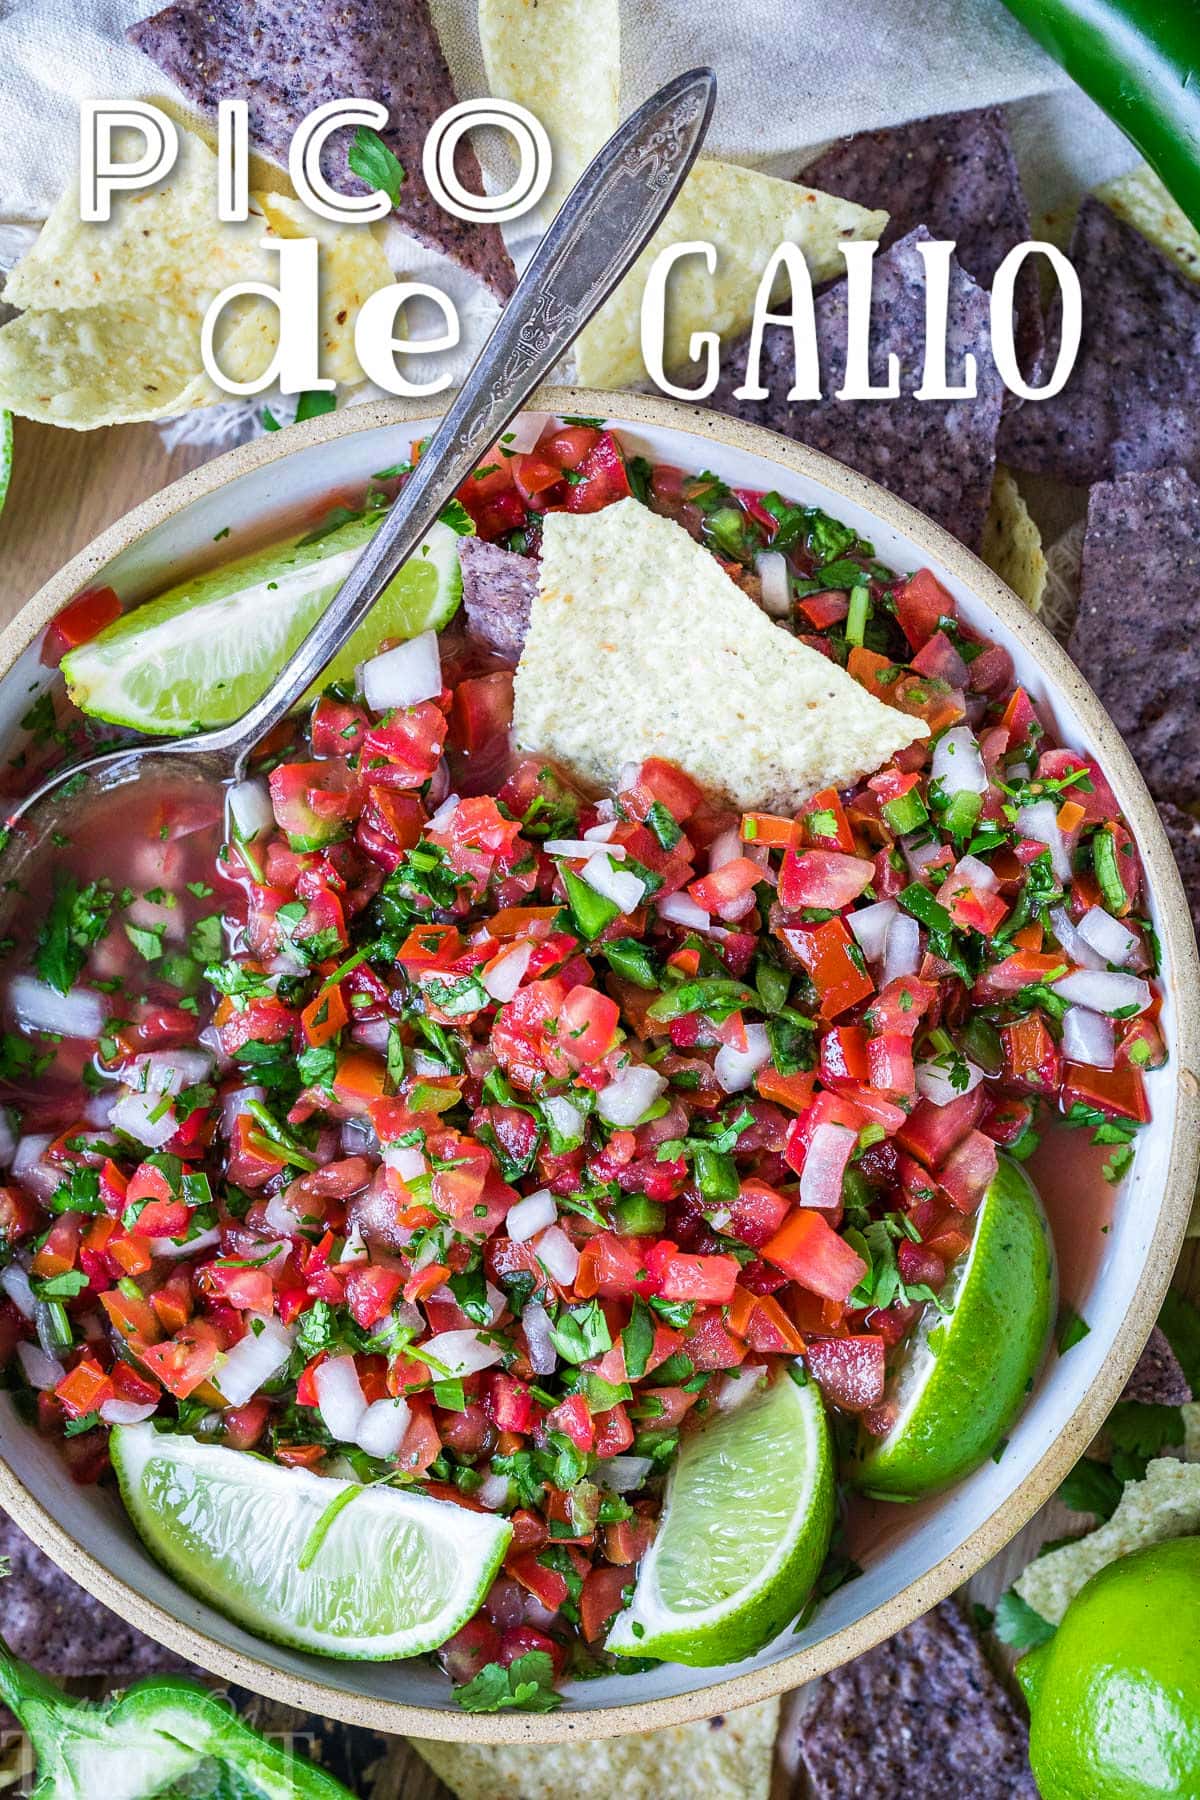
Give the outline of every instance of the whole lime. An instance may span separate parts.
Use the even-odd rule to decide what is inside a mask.
[[[1031,1707],[1030,1761],[1043,1800],[1200,1800],[1200,1537],[1185,1537],[1137,1551],[1110,1564],[1088,1581],[1069,1607],[1054,1637],[1022,1660],[1016,1672]]]

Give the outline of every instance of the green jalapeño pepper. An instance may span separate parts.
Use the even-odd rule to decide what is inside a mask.
[[[1004,0],[1008,8],[1090,97],[1112,118],[1156,172],[1191,222],[1200,230],[1200,30],[1195,7],[1186,0]]]
[[[75,1700],[0,1645],[0,1695],[26,1730],[37,1760],[38,1779],[30,1800],[181,1800],[220,1795],[223,1800],[354,1800],[342,1784],[285,1748],[269,1743],[241,1721],[227,1702],[198,1683],[183,1677],[152,1675],[102,1703]]]

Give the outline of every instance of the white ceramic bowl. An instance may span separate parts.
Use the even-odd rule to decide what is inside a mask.
[[[882,1640],[941,1599],[999,1549],[1045,1500],[1100,1426],[1147,1336],[1173,1269],[1189,1211],[1197,1166],[1200,970],[1186,901],[1155,809],[1115,729],[1064,652],[983,564],[914,510],[838,464],[775,436],[699,410],[635,397],[547,389],[534,406],[558,414],[607,415],[633,447],[652,457],[828,509],[872,540],[880,559],[901,570],[929,565],[956,597],[963,617],[1011,649],[1019,679],[1051,717],[1061,742],[1097,755],[1134,830],[1146,867],[1164,958],[1162,1024],[1171,1053],[1167,1068],[1149,1077],[1153,1110],[1092,1271],[1075,1301],[1091,1332],[1062,1359],[1054,1351],[999,1463],[990,1462],[944,1496],[883,1513],[861,1577],[832,1594],[807,1626],[732,1669],[700,1671],[674,1666],[577,1685],[562,1711],[546,1715],[466,1715],[452,1703],[445,1679],[427,1663],[367,1664],[313,1658],[256,1639],[183,1590],[143,1550],[112,1491],[72,1486],[54,1448],[17,1422],[6,1402],[0,1418],[0,1503],[77,1579],[132,1623],[218,1674],[312,1711],[391,1731],[475,1740],[589,1737],[658,1726],[729,1709],[793,1686]],[[334,498],[360,491],[372,474],[402,459],[436,421],[392,402],[328,417],[239,449],[178,482],[110,529],[35,597],[0,640],[0,744],[8,745],[35,689],[52,679],[36,659],[45,622],[74,594],[98,581],[113,585],[126,601],[148,597],[193,567],[227,558]]]

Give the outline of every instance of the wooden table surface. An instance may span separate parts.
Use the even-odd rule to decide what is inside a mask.
[[[212,451],[190,446],[168,453],[153,425],[120,426],[92,433],[74,433],[17,420],[13,480],[5,510],[0,516],[0,625],[5,624],[45,580],[98,533],[146,497],[210,458]],[[404,1741],[336,1729],[334,1751],[344,1778],[368,1800],[442,1800],[447,1792]],[[966,1587],[967,1596],[991,1606],[1044,1542],[1079,1528],[1081,1520],[1053,1501]],[[1200,1303],[1200,1241],[1186,1245],[1174,1284]],[[777,1770],[776,1795],[792,1787],[791,1757],[784,1754]],[[263,1723],[280,1724],[283,1710],[261,1702]],[[302,1723],[318,1739],[330,1731],[327,1722],[315,1719]]]

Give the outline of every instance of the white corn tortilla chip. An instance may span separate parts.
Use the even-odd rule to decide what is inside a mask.
[[[1035,1559],[1013,1585],[1018,1593],[1034,1611],[1053,1625],[1060,1623],[1072,1599],[1093,1575],[1112,1562],[1134,1550],[1200,1531],[1200,1464],[1161,1457],[1149,1464],[1144,1480],[1127,1483],[1115,1512],[1105,1524],[1083,1537]]]
[[[554,155],[551,181],[542,204],[547,215],[555,212],[587,163],[615,131],[619,122],[620,24],[618,0],[479,0],[479,26],[485,67],[491,94],[521,104],[545,126]]]
[[[882,704],[832,662],[773,623],[683,527],[629,498],[589,515],[550,513],[545,520],[539,587],[515,683],[514,729],[520,746],[552,757],[584,781],[612,791],[625,764],[655,755],[675,761],[710,791],[738,806],[789,812],[824,786],[841,786],[887,762],[897,750],[928,733],[925,724]]]
[[[1200,281],[1200,233],[1177,204],[1156,174],[1144,163],[1126,174],[1099,187],[1095,193],[1110,209],[1172,258],[1186,274]]]
[[[110,221],[86,223],[79,218],[79,184],[73,180],[53,209],[35,241],[7,278],[4,300],[18,309],[56,310],[126,304],[136,294],[185,310],[194,310],[196,294],[213,294],[237,280],[270,280],[276,260],[258,248],[266,227],[260,214],[241,224],[220,223],[217,218],[217,162],[205,142],[181,130],[178,164],[169,176],[149,191],[114,194]]]
[[[592,1800],[689,1800],[768,1800],[779,1700],[770,1700],[717,1718],[625,1737],[542,1745],[476,1745],[410,1740],[438,1776],[462,1800],[576,1800],[584,1793]]]
[[[318,241],[320,264],[320,374],[341,383],[356,384],[365,379],[354,350],[354,330],[359,312],[367,297],[393,280],[385,254],[370,224],[340,227],[314,216],[294,197],[265,192],[253,197],[270,227],[271,235],[283,238],[313,237]],[[239,373],[231,361],[224,366],[237,379],[246,380],[261,372],[274,352],[278,337],[278,313],[275,307],[261,302],[254,308],[260,335],[269,348],[260,352],[257,364],[249,362],[249,373]]]
[[[167,417],[223,397],[199,372],[198,327],[195,320],[168,307],[141,300],[126,305],[24,313],[0,329],[0,407],[30,419],[73,429]]]
[[[815,285],[846,273],[839,246],[845,240],[879,238],[889,215],[797,184],[719,161],[702,161],[693,169],[669,214],[628,275],[578,339],[575,353],[580,384],[612,389],[646,379],[641,352],[641,305],[648,272],[657,255],[669,245],[692,240],[714,244],[717,260],[715,274],[709,275],[703,259],[694,255],[675,265],[668,287],[664,362],[668,370],[687,364],[691,334],[700,329],[714,330],[730,342],[749,328],[758,284],[770,253],[786,238],[801,248]]]
[[[981,550],[982,558],[1035,613],[1040,610],[1047,583],[1047,561],[1042,545],[1041,533],[1021,494],[1015,478],[1007,468],[998,465],[995,472],[988,515],[985,522]]]

